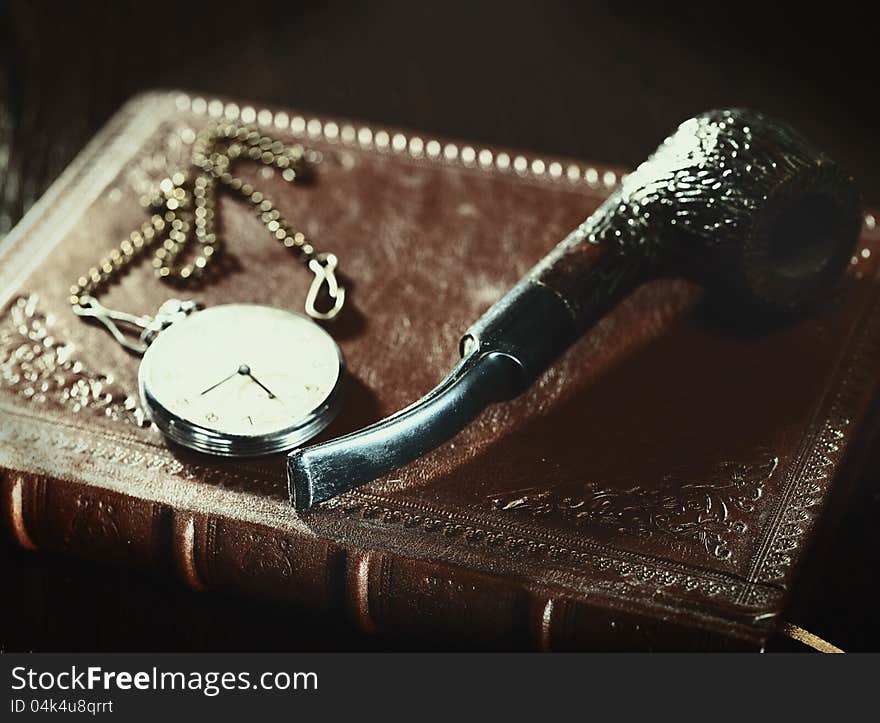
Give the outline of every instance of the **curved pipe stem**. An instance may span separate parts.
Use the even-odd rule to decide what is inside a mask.
[[[515,381],[519,373],[517,361],[506,354],[495,352],[484,353],[478,350],[463,359],[443,381],[422,399],[388,418],[351,434],[317,445],[292,452],[288,459],[288,480],[291,503],[298,510],[303,510],[390,472],[416,459],[454,436],[489,404],[509,398],[518,391]]]

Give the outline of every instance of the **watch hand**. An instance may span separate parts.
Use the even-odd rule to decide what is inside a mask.
[[[200,395],[204,395],[216,388],[235,376],[241,373],[240,369],[234,372],[201,392]]]
[[[270,399],[277,399],[276,395],[270,390],[261,382],[248,371],[247,375],[252,380],[260,387],[265,391]]]

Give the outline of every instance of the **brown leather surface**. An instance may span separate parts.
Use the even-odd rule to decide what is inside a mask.
[[[839,294],[817,316],[776,332],[750,336],[720,327],[701,308],[699,288],[678,280],[644,285],[565,354],[530,391],[511,403],[490,408],[453,441],[396,473],[300,517],[288,506],[282,456],[249,463],[225,462],[168,447],[156,429],[139,427],[135,408],[137,362],[99,328],[73,317],[66,302],[69,284],[145,219],[136,190],[145,176],[158,180],[166,165],[186,163],[186,130],[207,122],[207,116],[177,109],[174,95],[155,94],[129,104],[76,167],[8,240],[0,280],[4,312],[0,326],[0,448],[6,524],[21,544],[66,548],[79,555],[170,566],[192,586],[231,589],[303,605],[341,605],[368,626],[438,623],[507,635],[524,629],[543,646],[638,645],[626,633],[615,643],[604,638],[616,624],[630,631],[646,620],[668,632],[656,645],[689,646],[688,629],[759,646],[773,627],[800,558],[877,383],[876,232],[867,232]],[[243,164],[240,170],[322,249],[338,254],[350,304],[330,331],[340,344],[350,373],[342,413],[321,438],[344,434],[403,407],[432,387],[456,362],[459,335],[601,201],[607,191],[583,182],[543,174],[485,169],[480,164],[376,149],[374,128],[368,143],[304,139],[324,155],[311,186],[292,187]],[[257,219],[232,197],[222,197],[217,216],[229,251],[221,274],[203,287],[184,292],[158,283],[144,262],[101,298],[108,306],[149,314],[168,296],[193,296],[208,304],[247,301],[301,310],[311,275],[268,236]]]

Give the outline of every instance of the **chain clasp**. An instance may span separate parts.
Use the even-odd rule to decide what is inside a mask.
[[[175,321],[188,315],[200,307],[199,302],[189,301],[170,300],[163,303],[155,317],[134,315],[127,312],[107,308],[91,296],[85,294],[73,308],[74,313],[82,317],[94,318],[106,327],[117,342],[126,349],[139,355],[143,355],[152,341],[159,332]],[[137,340],[129,334],[139,333]]]
[[[131,331],[133,326],[135,332],[142,333],[153,320],[148,316],[139,316],[105,307],[92,296],[85,295],[80,297],[79,303],[73,307],[74,313],[82,317],[94,318],[106,327],[117,342],[128,350],[141,355],[146,351],[147,345],[143,340],[134,341],[132,337],[128,336],[123,329]]]
[[[336,255],[331,253],[320,253],[310,260],[308,265],[315,275],[307,296],[305,304],[305,312],[312,318],[318,320],[333,320],[342,309],[345,302],[345,288],[339,285],[335,273],[338,262]],[[315,307],[320,291],[326,285],[326,293],[333,301],[333,305],[328,311],[320,311]]]

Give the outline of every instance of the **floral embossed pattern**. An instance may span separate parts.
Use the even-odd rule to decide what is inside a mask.
[[[488,501],[494,510],[537,517],[555,517],[575,521],[584,527],[603,528],[640,537],[664,536],[675,541],[694,540],[717,559],[729,559],[732,554],[727,542],[731,535],[743,534],[748,527],[744,517],[755,510],[755,505],[762,497],[764,485],[778,467],[778,458],[772,457],[759,464],[747,465],[724,462],[704,481],[682,484],[669,476],[655,488],[636,486],[625,489],[606,489],[596,483],[586,483],[578,493],[563,493],[556,489],[528,489],[491,497]]]
[[[95,373],[85,369],[82,363],[76,359],[74,346],[54,337],[51,332],[53,318],[39,311],[37,295],[15,298],[0,319],[0,389],[6,390],[41,405],[59,405],[73,413],[89,413],[102,415],[110,419],[126,421],[141,427],[147,423],[136,399],[125,392],[110,374]]]

